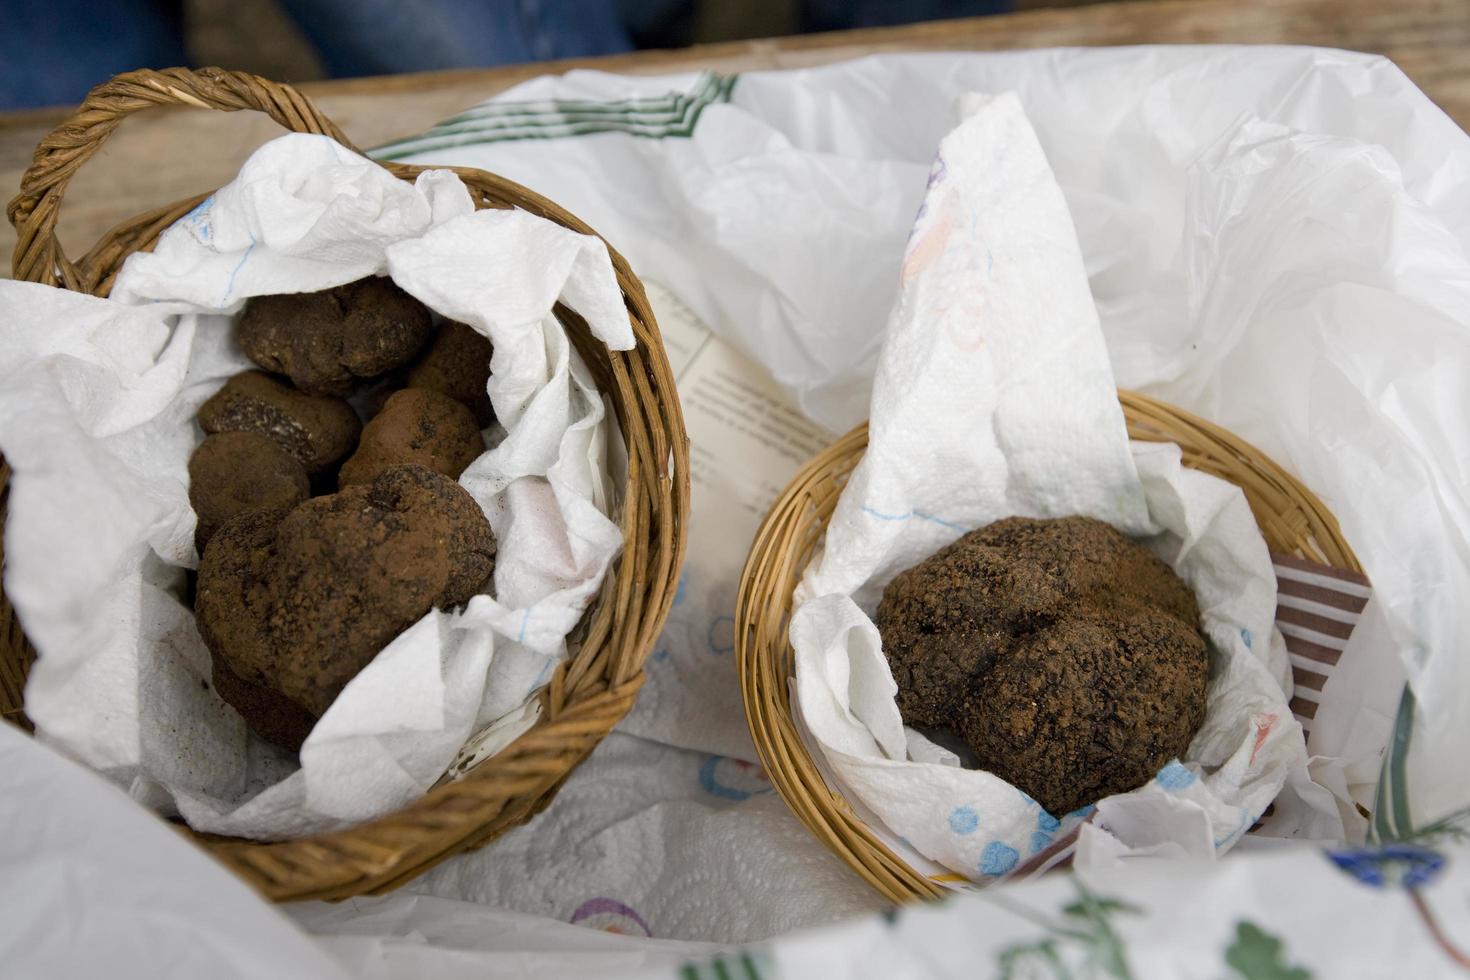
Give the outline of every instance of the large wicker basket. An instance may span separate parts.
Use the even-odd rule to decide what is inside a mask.
[[[570,336],[612,404],[629,455],[628,475],[620,500],[624,547],[598,600],[573,638],[574,656],[555,671],[544,693],[540,722],[507,748],[398,812],[344,831],[271,844],[197,835],[193,838],[268,897],[276,900],[333,899],[392,889],[454,854],[484,844],[543,809],[566,778],[629,709],[643,680],[643,664],[669,612],[685,545],[689,495],[688,442],[671,372],[644,290],[623,257],[611,253],[637,343],[634,351],[609,351],[570,311],[562,311]],[[154,106],[179,104],[208,109],[262,111],[290,131],[325,134],[351,148],[344,134],[297,91],[254,76],[216,69],[127,72],[93,90],[72,117],[43,140],[7,212],[19,235],[12,272],[19,279],[105,296],[128,255],[152,248],[161,232],[204,200],[205,194],[144,214],[113,229],[85,256],[75,261],[64,255],[54,231],[68,181],[127,114]],[[454,167],[481,208],[520,208],[587,235],[592,230],[550,201],[512,182],[481,171]],[[0,596],[0,713],[25,727],[21,691],[34,654],[7,599]],[[391,173],[411,182],[423,168],[389,163]],[[0,520],[8,494],[9,469],[0,462]]]
[[[742,695],[749,728],[770,779],[788,805],[813,834],[890,901],[903,902],[941,897],[947,890],[900,859],[823,780],[793,722],[788,683],[793,675],[793,653],[788,635],[794,589],[819,546],[843,488],[867,448],[867,426],[854,429],[806,465],[777,499],[756,536],[741,578],[735,617],[735,638]],[[1182,448],[1184,464],[1241,486],[1270,550],[1357,573],[1362,571],[1331,514],[1312,492],[1254,447],[1219,427],[1149,397],[1123,392],[1120,397],[1131,439],[1176,443]]]

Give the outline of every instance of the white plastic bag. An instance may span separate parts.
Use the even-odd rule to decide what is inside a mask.
[[[1311,754],[1339,758],[1356,803],[1376,812],[1403,811],[1382,833],[1401,834],[1470,808],[1470,773],[1446,747],[1470,744],[1470,716],[1454,707],[1470,684],[1470,662],[1459,639],[1470,632],[1470,607],[1453,600],[1470,588],[1470,493],[1461,460],[1470,437],[1470,259],[1470,138],[1387,59],[1359,53],[1292,47],[1174,46],[882,56],[813,69],[745,73],[710,98],[696,75],[657,79],[580,72],[527,82],[502,98],[528,101],[555,121],[558,99],[609,101],[606,131],[573,139],[499,141],[495,102],[388,152],[420,162],[455,162],[487,167],[556,197],[610,237],[640,272],[670,285],[698,316],[768,367],[813,418],[837,433],[862,420],[897,269],[935,145],[953,125],[952,101],[964,91],[1017,92],[1073,215],[1117,382],[1202,415],[1253,443],[1302,480],[1333,511],[1373,585],[1375,597],[1326,690],[1308,742]],[[703,109],[691,136],[622,127],[613,104],[675,91]],[[1382,754],[1398,717],[1402,722],[1394,808],[1374,800]],[[1399,710],[1405,679],[1416,704]]]

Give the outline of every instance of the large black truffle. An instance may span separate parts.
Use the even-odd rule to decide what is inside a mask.
[[[1208,656],[1194,596],[1165,563],[1109,525],[1086,517],[1048,520],[1010,518],[974,531],[892,580],[876,614],[884,649],[899,688],[898,703],[906,724],[949,731],[962,737],[985,769],[1009,781],[1057,816],[1144,783],[1171,759],[1183,755],[1204,718]]]
[[[253,511],[229,521],[215,533],[200,565],[195,609],[200,635],[213,654],[241,684],[218,684],[221,696],[231,699],[263,737],[304,736],[300,712],[319,718],[343,688],[392,639],[434,607],[459,605],[489,586],[497,543],[488,522],[473,498],[452,480],[417,465],[386,469],[370,482],[306,501],[290,511]],[[270,707],[272,691],[300,709],[282,713]],[[279,715],[269,723],[260,721],[261,712]]]

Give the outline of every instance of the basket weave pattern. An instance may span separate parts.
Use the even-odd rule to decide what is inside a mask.
[[[794,478],[771,509],[755,539],[740,581],[735,618],[737,662],[748,726],[764,766],[774,786],[810,832],[889,900],[898,903],[942,897],[949,891],[915,871],[888,848],[823,781],[793,721],[789,690],[795,662],[788,635],[794,589],[817,551],[841,493],[867,447],[867,426],[862,424],[808,463]],[[1270,550],[1355,572],[1362,571],[1331,514],[1313,493],[1256,448],[1217,426],[1146,396],[1121,391],[1120,398],[1131,439],[1179,444],[1185,465],[1241,486]]]
[[[190,835],[270,899],[332,899],[391,890],[455,853],[482,845],[545,807],[565,779],[630,708],[644,677],[643,664],[670,610],[685,545],[689,495],[688,442],[671,372],[644,289],[623,258],[609,248],[637,343],[632,351],[611,351],[593,337],[582,319],[559,307],[569,334],[612,406],[630,458],[618,519],[625,541],[597,601],[571,640],[573,656],[555,671],[544,693],[540,722],[503,751],[398,812],[342,831],[277,843],[260,843],[195,834]],[[128,114],[153,106],[184,105],[208,109],[262,111],[291,132],[324,134],[353,149],[344,134],[297,91],[255,76],[217,69],[128,72],[93,90],[72,117],[43,140],[7,213],[19,236],[12,264],[14,277],[106,297],[126,257],[152,248],[161,232],[204,200],[205,194],[143,214],[116,227],[79,260],[68,259],[56,238],[56,221],[68,181]],[[451,168],[466,184],[478,208],[520,208],[586,235],[592,230],[550,201],[515,183],[475,169]],[[23,685],[34,654],[9,601],[0,592],[0,713],[24,727]],[[10,470],[0,461],[0,521],[6,515]],[[410,182],[425,168],[390,163],[387,170]]]

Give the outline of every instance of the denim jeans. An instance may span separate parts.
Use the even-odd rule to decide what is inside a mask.
[[[416,0],[282,0],[283,6],[303,28],[335,77],[483,66],[598,55],[632,50],[632,45],[616,5],[603,0]]]
[[[696,0],[279,0],[316,47],[331,74],[338,77],[492,65],[616,53],[631,50],[636,44],[675,44],[687,41]],[[181,0],[0,0],[0,110],[78,102],[93,85],[119,72],[142,67],[161,67],[188,64],[182,38]],[[803,30],[835,30],[995,12],[1009,9],[1010,0],[799,0]],[[740,0],[701,0],[712,3],[734,3]]]
[[[182,41],[181,0],[100,0],[0,0],[0,110],[78,103],[91,87],[121,72],[142,67],[166,67],[188,63]]]

